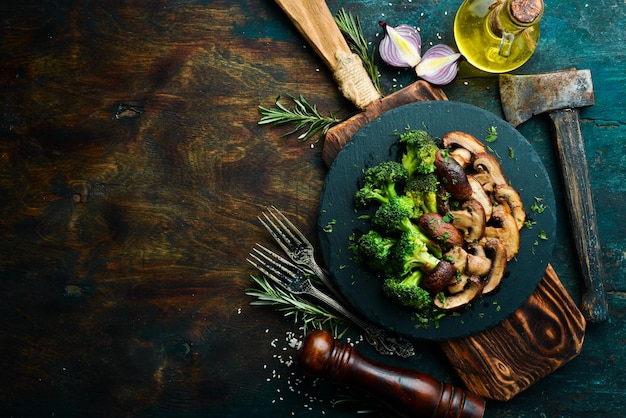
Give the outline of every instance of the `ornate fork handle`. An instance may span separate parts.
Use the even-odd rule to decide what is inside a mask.
[[[415,354],[413,345],[408,341],[402,338],[389,336],[384,330],[366,322],[352,313],[337,301],[316,288],[309,282],[302,288],[302,292],[314,297],[335,310],[364,331],[366,340],[381,354],[386,355],[397,355],[404,358],[412,357]]]
[[[269,278],[290,292],[296,294],[305,294],[315,298],[332,309],[346,320],[354,324],[362,329],[368,342],[380,353],[384,355],[397,355],[405,358],[414,355],[414,348],[410,342],[398,337],[394,338],[387,336],[386,332],[366,322],[354,314],[337,300],[315,287],[306,276],[303,269],[263,246],[258,244],[250,254],[249,262]]]

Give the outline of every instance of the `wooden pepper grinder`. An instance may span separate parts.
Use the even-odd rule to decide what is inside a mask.
[[[383,402],[402,417],[480,418],[484,415],[485,401],[479,396],[448,384],[440,382],[431,376],[420,372],[384,365],[371,360],[360,354],[350,346],[337,343],[327,331],[316,330],[308,334],[299,355],[299,364],[304,373],[310,376],[328,378],[334,381],[358,387],[368,392]]]

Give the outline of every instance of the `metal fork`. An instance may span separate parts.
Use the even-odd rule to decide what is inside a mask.
[[[414,348],[410,342],[400,337],[391,337],[382,329],[368,323],[355,315],[334,299],[314,286],[301,268],[260,244],[256,246],[250,254],[251,259],[246,259],[257,269],[273,281],[290,292],[296,294],[305,294],[315,298],[334,310],[347,320],[353,323],[364,331],[366,340],[380,353],[384,355],[396,355],[406,358],[414,355]]]
[[[313,246],[299,229],[279,210],[275,206],[271,206],[266,209],[268,213],[262,212],[263,218],[257,217],[261,223],[272,236],[278,244],[293,262],[312,271],[333,295],[337,299],[346,302],[343,296],[337,289],[329,277],[316,261]]]

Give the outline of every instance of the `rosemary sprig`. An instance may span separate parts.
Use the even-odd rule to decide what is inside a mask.
[[[374,60],[375,54],[374,47],[370,48],[364,36],[358,17],[347,11],[343,8],[340,8],[334,19],[337,25],[344,36],[348,44],[351,48],[360,58],[369,76],[378,92],[380,92],[379,72]]]
[[[258,287],[248,289],[245,293],[258,299],[250,303],[253,305],[258,305],[273,306],[286,317],[292,317],[295,324],[301,327],[305,336],[310,329],[321,329],[328,328],[328,330],[334,338],[341,338],[349,327],[338,317],[329,311],[299,296],[285,291],[271,283],[264,277],[253,275],[252,279]]]
[[[316,106],[307,102],[301,94],[297,99],[295,96],[287,95],[295,104],[294,108],[290,109],[280,102],[280,96],[275,100],[276,108],[266,108],[259,105],[259,110],[262,116],[258,123],[261,125],[265,124],[280,125],[290,123],[297,125],[293,130],[283,135],[284,136],[290,135],[306,128],[306,130],[297,137],[304,141],[313,137],[318,134],[320,135],[316,142],[335,124],[342,120],[336,117],[332,113],[328,116],[322,116],[318,111]]]

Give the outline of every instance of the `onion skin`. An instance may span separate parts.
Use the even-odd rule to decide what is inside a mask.
[[[429,49],[424,55],[421,60],[415,68],[416,74],[421,78],[433,84],[440,85],[444,85],[450,83],[456,77],[458,70],[458,63],[461,57],[461,53],[455,53],[451,47],[443,44],[438,44]]]
[[[404,24],[394,27],[389,26],[387,23],[381,21],[379,24],[385,31],[385,37],[380,41],[379,48],[379,53],[384,62],[391,66],[401,68],[411,68],[416,66],[421,60],[421,37],[417,29],[409,25]]]

